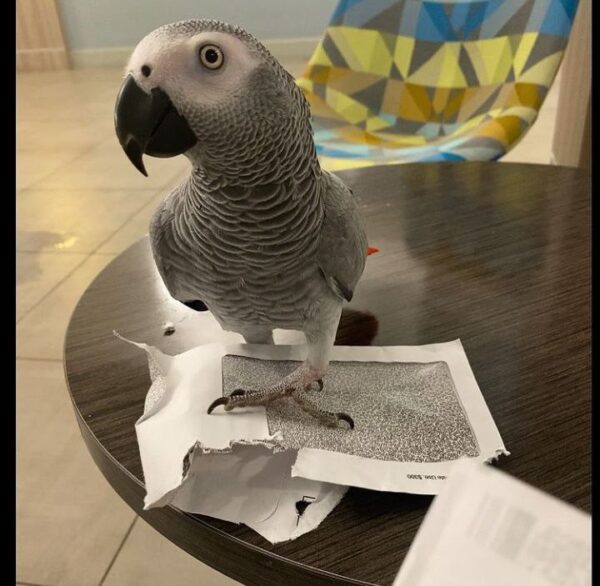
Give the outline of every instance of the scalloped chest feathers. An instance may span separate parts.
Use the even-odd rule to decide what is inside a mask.
[[[316,259],[323,213],[322,196],[323,182],[312,178],[301,182],[288,181],[251,188],[232,188],[215,190],[208,194],[199,192],[192,183],[185,184],[169,196],[157,212],[161,217],[158,229],[163,231],[158,250],[153,250],[169,268],[170,281],[175,284],[176,296],[181,301],[200,298],[222,323],[229,324],[253,324],[296,329],[316,310],[319,298],[325,294],[327,287],[319,271]]]

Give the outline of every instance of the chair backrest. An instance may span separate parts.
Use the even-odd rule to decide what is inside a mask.
[[[312,100],[322,100],[340,116],[364,129],[393,134],[420,134],[431,138],[448,133],[483,114],[506,108],[528,109],[535,117],[555,76],[567,43],[578,0],[340,0],[322,39],[298,82]]]

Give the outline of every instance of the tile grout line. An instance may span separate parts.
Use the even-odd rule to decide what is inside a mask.
[[[143,211],[152,203],[158,194],[155,194],[155,196],[151,197],[149,201],[144,204],[134,213],[129,217],[109,236],[99,243],[95,250],[92,254],[96,254],[98,250],[108,242],[136,216]],[[102,254],[111,254],[116,255],[116,253],[99,253]]]
[[[156,199],[156,195],[160,195],[160,190],[167,190],[181,177],[177,176],[173,180],[168,182],[162,187],[154,191],[154,195],[150,197],[148,201],[130,215],[108,236],[98,244],[95,248],[90,251],[64,250],[66,251],[48,250],[16,250],[17,253],[30,254],[80,254],[90,256],[96,254],[107,256],[114,256],[118,253],[108,252],[100,252],[99,249],[122,229],[132,220]],[[123,189],[116,189],[112,190],[97,190],[100,191],[123,191]],[[150,191],[148,190],[138,189],[137,191]],[[136,191],[136,189],[131,190]]]
[[[157,193],[133,213],[106,238],[100,242],[92,252],[88,253],[79,253],[87,256],[79,263],[48,291],[45,295],[22,314],[20,318],[16,320],[15,327],[37,307],[53,292],[81,267],[85,263],[95,254],[99,254],[103,256],[118,256],[114,253],[106,252],[102,253],[98,252],[100,248],[116,235],[118,231],[125,227],[136,215],[140,213],[153,202],[160,193]],[[178,176],[169,181],[160,189],[169,190],[180,178],[179,174]],[[38,360],[33,357],[26,357],[27,360]]]
[[[16,326],[46,299],[52,293],[70,277],[77,270],[95,254],[100,254],[104,256],[115,256],[115,253],[98,253],[99,249],[110,240],[110,239],[139,213],[143,211],[156,197],[160,191],[169,189],[180,177],[179,174],[167,181],[164,185],[157,189],[155,195],[148,201],[126,218],[112,233],[99,243],[93,251],[88,253],[84,252],[79,253],[87,256],[79,263],[51,288],[45,295],[22,314],[20,318],[16,320]],[[92,151],[100,145],[110,139],[105,139],[79,155],[65,164],[69,164]],[[33,186],[37,183],[17,191],[24,191],[30,189],[40,191]],[[122,191],[122,189],[117,189],[114,191]],[[51,171],[51,174],[59,170]],[[75,250],[70,253],[74,254]]]
[[[57,168],[45,174],[39,178],[30,185],[24,188],[20,187],[16,184],[17,192],[22,191],[29,189],[37,189],[33,186],[46,179],[51,175],[59,171],[64,166],[69,165],[79,159],[88,154],[100,145],[104,141],[102,141],[87,149],[85,149],[73,158],[68,160],[63,163]],[[16,152],[18,156],[18,149]],[[15,165],[18,165],[17,161]]]
[[[16,320],[16,326],[18,326],[22,321],[27,316],[37,307],[54,291],[63,283],[92,256],[92,253],[86,255],[84,259],[83,259],[77,264],[61,279],[50,289],[46,293],[46,294],[22,314],[20,318]]]
[[[98,585],[99,586],[103,586],[103,585],[116,561],[124,546],[128,538],[131,533],[133,528],[139,517],[136,515],[133,521],[128,529],[125,534],[121,542],[107,568]]]
[[[16,580],[16,586],[50,586],[37,583],[25,582]]]
[[[17,192],[28,191],[26,190],[39,191],[79,191],[75,188],[68,188],[60,187],[50,188],[36,187],[37,184],[43,181],[53,174],[58,172],[64,166],[69,165],[76,161],[80,158],[91,153],[94,150],[114,139],[114,137],[106,137],[106,138],[95,144],[92,147],[85,149],[72,159],[70,159],[62,164],[56,169],[44,175],[33,183],[23,188],[19,188],[17,185]],[[91,191],[121,191],[125,190],[138,191],[148,191],[149,188],[140,187],[124,188],[99,188],[89,190]],[[167,188],[171,185],[171,181],[168,181],[164,184],[156,189],[163,189]],[[18,148],[16,152],[18,156]]]
[[[144,204],[135,212],[130,216],[109,236],[99,243],[95,250],[90,254],[117,255],[121,253],[99,252],[100,249],[109,241],[122,229],[139,214],[144,211],[147,207],[151,205],[158,195],[161,195],[162,190],[168,190],[172,190],[171,186],[181,177],[177,176],[173,180],[168,182],[162,187]]]
[[[89,253],[82,252],[79,254],[84,254],[87,256],[70,271],[59,281],[39,300],[28,309],[23,314],[16,322],[16,326],[49,296],[53,292],[73,274],[77,270],[95,254],[100,254],[104,256],[117,256],[113,253],[98,253],[97,251],[107,242],[120,230],[139,213],[142,211],[155,199],[156,195],[148,201],[126,218],[124,222],[117,227],[108,237],[103,240]],[[173,183],[170,181],[165,184],[165,188],[167,188]],[[74,250],[71,254],[75,254]]]

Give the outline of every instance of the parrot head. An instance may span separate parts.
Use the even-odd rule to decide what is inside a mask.
[[[241,28],[211,20],[188,20],[162,26],[145,37],[135,49],[128,63],[115,106],[115,128],[120,144],[135,167],[147,176],[142,156],[169,157],[185,154],[194,166],[216,176],[256,177],[261,174],[274,174],[293,169],[304,151],[316,160],[310,125],[310,112],[308,104],[294,80],[260,42]]]

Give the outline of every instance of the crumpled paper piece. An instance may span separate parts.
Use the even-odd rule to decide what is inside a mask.
[[[146,411],[135,425],[146,483],[146,508],[172,503],[184,510],[247,524],[273,542],[291,539],[317,526],[342,498],[348,485],[377,490],[437,495],[455,459],[442,459],[467,455],[476,461],[485,462],[508,453],[478,387],[461,344],[457,341],[416,347],[334,347],[330,372],[323,395],[324,400],[340,401],[334,386],[342,384],[334,369],[347,367],[349,362],[362,363],[363,372],[381,372],[382,364],[364,371],[368,363],[386,363],[396,379],[411,371],[412,382],[398,388],[377,374],[366,388],[357,387],[356,393],[371,392],[373,401],[387,401],[391,392],[402,402],[403,414],[392,404],[382,411],[384,419],[379,427],[373,425],[370,441],[378,442],[388,427],[410,439],[414,429],[420,430],[425,450],[421,453],[413,446],[403,447],[394,458],[389,456],[394,443],[382,447],[385,460],[373,452],[352,452],[351,431],[341,426],[334,432],[340,441],[307,441],[301,446],[289,441],[290,431],[301,420],[281,418],[281,429],[270,429],[265,407],[254,407],[225,412],[220,409],[207,416],[207,407],[223,390],[223,358],[259,359],[276,368],[276,361],[298,361],[304,358],[305,349],[301,346],[225,344],[205,344],[176,356],[168,356],[145,344],[135,344],[148,353],[153,384],[147,396]],[[435,423],[445,422],[444,412],[433,396],[456,403],[465,420],[461,426],[451,425],[445,437],[434,424],[430,431],[439,444],[452,440],[452,432],[470,433],[473,437],[449,449],[442,445],[432,451],[428,427],[421,422],[415,427],[410,414],[421,411]],[[346,393],[343,400],[349,404],[335,406],[361,419],[365,398]],[[296,504],[302,500],[311,502],[302,516],[297,515]],[[405,418],[406,426],[398,428],[396,419]],[[252,369],[238,369],[243,377]],[[464,454],[454,449],[464,444]],[[397,363],[417,366],[411,370]],[[316,425],[309,417],[304,425]],[[453,418],[460,421],[455,408]],[[427,453],[437,454],[433,460]]]
[[[269,434],[263,408],[248,409],[228,417],[207,415],[206,410],[220,386],[221,374],[218,367],[223,347],[219,343],[201,347],[202,360],[194,350],[174,357],[164,354],[152,346],[127,340],[115,333],[120,338],[142,349],[147,353],[152,384],[146,398],[144,413],[135,424],[146,487],[145,509],[171,504],[185,511],[247,525],[273,543],[294,539],[318,526],[345,495],[347,487],[291,476],[291,467],[298,452],[282,449],[280,434]],[[311,503],[300,515],[296,505],[302,499]]]

